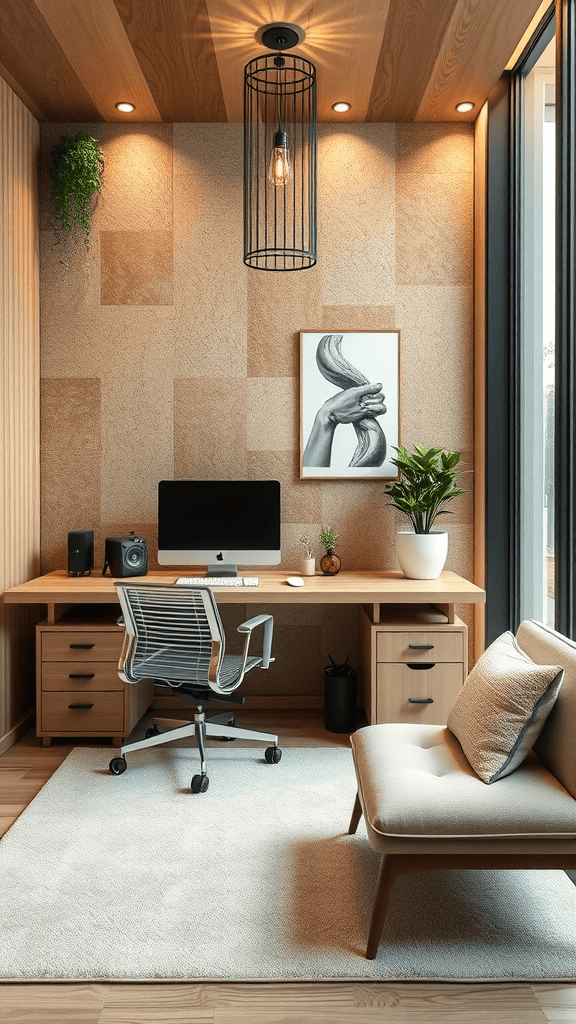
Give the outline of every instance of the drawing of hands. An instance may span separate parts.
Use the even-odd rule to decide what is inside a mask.
[[[316,358],[319,370],[326,379],[342,388],[340,392],[326,400],[317,412],[303,455],[303,466],[308,467],[329,467],[331,463],[332,446],[336,427],[340,424],[353,424],[358,440],[358,444],[350,462],[350,467],[379,466],[384,462],[387,448],[385,434],[375,418],[386,413],[381,383],[371,384],[366,377],[346,360],[341,353],[342,335],[324,335],[318,345]]]
[[[376,384],[366,384],[348,388],[333,396],[324,403],[323,408],[327,416],[337,423],[353,423],[368,415],[374,416],[383,415],[386,411],[382,389],[382,383]]]

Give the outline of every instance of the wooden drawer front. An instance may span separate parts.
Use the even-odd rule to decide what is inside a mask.
[[[464,662],[464,634],[459,632],[389,632],[380,631],[377,635],[377,662]]]
[[[53,691],[42,694],[42,731],[71,735],[75,733],[91,735],[98,732],[121,735],[124,727],[124,694],[119,692],[84,691],[76,694],[69,692]],[[69,708],[70,704],[84,704],[93,706],[84,708]]]
[[[445,725],[450,710],[463,683],[463,666],[458,664],[439,664],[427,669],[411,670],[406,664],[382,664],[377,666],[377,721]],[[411,703],[410,699],[427,701],[431,698],[433,703]]]
[[[58,631],[42,633],[42,661],[117,661],[120,656],[124,634],[123,632],[100,632],[88,631]]]
[[[104,691],[124,691],[124,682],[118,677],[117,662],[83,662],[75,663],[71,662],[45,662],[42,667],[42,691],[81,691],[86,689]]]

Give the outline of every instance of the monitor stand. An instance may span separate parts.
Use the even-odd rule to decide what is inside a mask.
[[[228,563],[217,563],[208,566],[206,576],[209,577],[213,576],[216,577],[236,577],[238,574],[238,569],[237,565]]]

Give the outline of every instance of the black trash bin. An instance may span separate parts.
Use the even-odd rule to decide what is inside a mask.
[[[357,673],[348,663],[348,656],[342,664],[336,664],[330,655],[331,665],[326,667],[324,673],[325,716],[325,728],[329,731],[337,733],[352,732],[356,729],[356,701]]]

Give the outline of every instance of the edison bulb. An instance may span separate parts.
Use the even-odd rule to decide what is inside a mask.
[[[274,134],[273,147],[270,160],[268,175],[269,181],[276,186],[284,186],[290,181],[292,176],[290,156],[287,145],[287,134],[284,130],[280,129]]]

